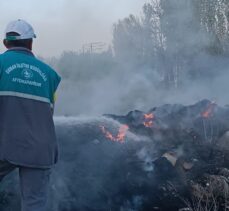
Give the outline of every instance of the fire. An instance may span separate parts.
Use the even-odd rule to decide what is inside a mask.
[[[214,111],[215,106],[216,106],[215,102],[211,102],[213,103],[210,103],[205,111],[201,113],[201,116],[204,118],[210,118],[212,115]]]
[[[153,122],[154,118],[155,117],[153,113],[149,113],[151,114],[144,114],[144,122],[143,123],[145,127],[151,128],[153,126]]]
[[[123,143],[125,139],[126,133],[128,131],[129,127],[128,125],[122,125],[119,129],[118,134],[115,136],[110,132],[106,130],[107,129],[103,126],[101,126],[101,129],[107,139],[108,139],[115,142],[119,142]]]
[[[147,119],[153,119],[154,118],[154,114],[152,113],[148,114],[144,114],[144,118]]]
[[[149,128],[153,126],[153,121],[148,121],[150,122],[145,122],[143,123],[145,127],[148,127]]]

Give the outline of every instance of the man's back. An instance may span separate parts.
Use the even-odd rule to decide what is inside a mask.
[[[15,169],[19,169],[19,175],[21,195],[21,211],[47,211],[47,204],[50,176],[53,164],[57,162],[57,146],[53,119],[54,95],[60,81],[60,77],[52,68],[35,58],[32,52],[33,39],[37,37],[32,26],[24,20],[19,19],[9,23],[6,28],[3,43],[8,50],[0,56],[0,150],[0,181],[6,177],[9,173]]]
[[[21,165],[31,167],[48,167],[54,164],[57,159],[57,147],[54,126],[52,116],[54,100],[54,94],[60,81],[60,78],[53,69],[48,66],[34,57],[30,50],[22,48],[13,48],[0,55],[0,115],[1,119],[0,130],[0,160],[6,160],[17,165]]]

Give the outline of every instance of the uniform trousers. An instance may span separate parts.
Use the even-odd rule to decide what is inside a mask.
[[[20,192],[21,194],[21,211],[47,211],[47,205],[48,193],[51,168],[34,168],[26,167],[18,165],[15,165],[7,161],[0,161],[0,181],[8,174],[17,168],[19,169]]]

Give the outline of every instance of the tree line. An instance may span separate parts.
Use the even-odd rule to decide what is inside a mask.
[[[120,21],[114,25],[113,41],[115,56],[119,59],[125,61],[133,61],[139,64],[141,63],[148,66],[159,73],[165,86],[174,87],[179,87],[182,83],[184,78],[195,79],[201,77],[212,77],[216,73],[207,64],[209,60],[225,57],[229,54],[229,35],[228,31],[229,9],[229,1],[225,0],[152,0],[151,3],[146,3],[143,7],[143,15],[139,17],[132,15]]]
[[[81,81],[83,80],[88,81],[108,76],[114,71],[118,73],[135,71],[144,72],[144,69],[150,70],[158,76],[158,86],[166,88],[177,88],[182,86],[186,80],[198,80],[201,78],[211,78],[220,73],[216,64],[227,65],[227,57],[229,54],[229,34],[228,30],[229,10],[229,1],[225,0],[151,0],[151,2],[143,4],[141,16],[130,15],[114,24],[113,29],[113,40],[112,47],[107,51],[101,53],[85,52],[87,53],[68,52],[64,52],[60,58],[50,61],[61,73],[64,78]]]

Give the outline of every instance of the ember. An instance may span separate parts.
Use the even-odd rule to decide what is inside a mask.
[[[204,118],[209,118],[213,115],[214,109],[216,106],[215,102],[211,102],[213,103],[210,103],[205,111],[201,113],[201,116]]]
[[[122,125],[119,129],[119,131],[117,135],[115,136],[110,133],[112,132],[107,131],[105,127],[103,126],[101,126],[101,129],[104,134],[106,138],[112,141],[119,142],[123,143],[125,139],[126,133],[129,128],[128,125]]]
[[[154,114],[152,113],[148,114],[144,114],[144,122],[143,123],[145,127],[151,128],[153,125]]]

